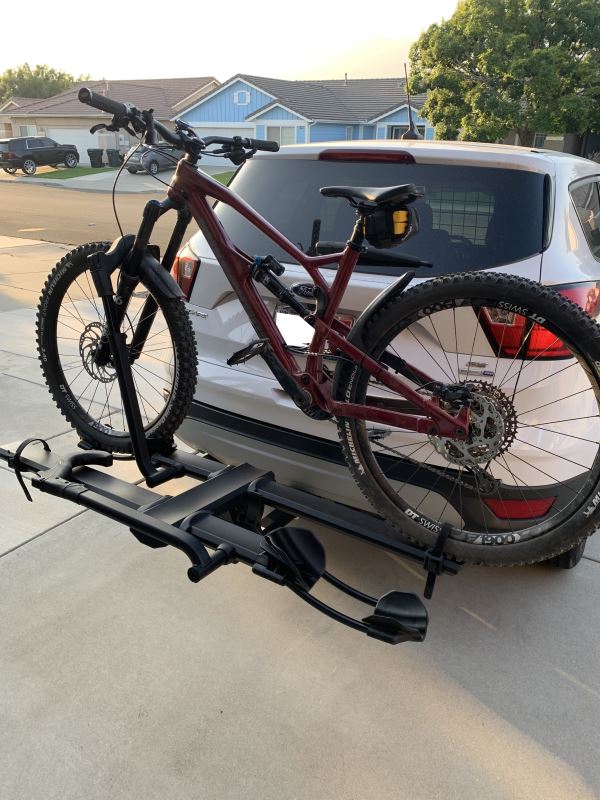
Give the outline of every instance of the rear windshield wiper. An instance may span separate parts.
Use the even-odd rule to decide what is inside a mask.
[[[363,247],[358,260],[360,264],[365,264],[379,266],[405,266],[413,268],[429,268],[433,267],[433,263],[408,255],[402,255],[383,252],[371,247]],[[325,255],[342,251],[346,247],[346,242],[328,241],[319,241],[316,245],[315,249],[318,254]]]

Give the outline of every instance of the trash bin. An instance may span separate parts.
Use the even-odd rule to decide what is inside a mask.
[[[117,167],[121,166],[122,162],[122,158],[120,152],[116,149],[111,149],[107,148],[106,150],[108,161],[108,165],[113,167]]]
[[[103,149],[88,149],[87,152],[90,159],[91,167],[95,168],[99,168],[103,167]]]

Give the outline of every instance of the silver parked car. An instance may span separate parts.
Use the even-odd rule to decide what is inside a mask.
[[[319,245],[340,249],[352,225],[353,213],[344,199],[323,198],[318,188],[329,185],[382,186],[413,183],[425,193],[415,204],[420,216],[420,233],[393,251],[432,263],[433,268],[417,267],[414,283],[448,273],[476,270],[496,270],[529,278],[554,287],[597,317],[600,305],[600,167],[595,162],[555,152],[477,143],[384,141],[315,144],[282,148],[279,153],[257,156],[238,169],[231,187],[307,253]],[[256,337],[248,319],[201,233],[197,233],[181,251],[173,271],[188,298],[199,347],[199,381],[191,414],[178,432],[183,440],[226,463],[248,462],[274,472],[279,480],[355,506],[366,506],[344,463],[334,422],[318,422],[299,412],[260,358],[228,367],[226,359]],[[385,264],[385,257],[370,253],[360,260],[339,310],[344,319],[352,320],[406,269]],[[221,204],[216,211],[234,243],[251,256],[271,254],[285,265],[284,281],[289,285],[306,280],[306,273],[238,214]],[[310,329],[265,293],[267,301],[289,345],[300,353],[310,339]],[[457,379],[486,382],[490,367],[484,341],[480,353],[456,356]],[[519,315],[509,312],[501,319],[488,320],[487,336],[503,338],[495,343],[502,348],[522,335]],[[435,370],[437,344],[431,335],[428,347],[404,340],[408,360]],[[534,360],[536,369],[558,369],[544,357],[561,358],[557,349],[539,342]],[[541,445],[534,469],[543,473],[551,444]],[[565,400],[575,413],[582,398]],[[436,486],[431,486],[428,502],[435,502]],[[432,459],[440,458],[431,444]]]
[[[144,145],[133,147],[128,151],[124,158],[128,172],[132,174],[142,171],[148,172],[153,175],[162,170],[170,169],[174,169],[178,160],[182,158],[185,153],[168,144],[162,143],[151,147]]]

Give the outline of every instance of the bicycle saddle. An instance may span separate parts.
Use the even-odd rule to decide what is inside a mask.
[[[413,184],[406,184],[402,185],[389,187],[364,187],[334,186],[324,187],[320,189],[320,193],[324,196],[329,197],[342,197],[359,201],[373,203],[377,205],[391,203],[401,203],[410,202],[420,196]]]

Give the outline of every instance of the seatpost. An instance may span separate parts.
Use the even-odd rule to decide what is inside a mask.
[[[365,236],[365,218],[362,214],[358,214],[351,237],[347,242],[348,247],[357,251],[361,251]]]

